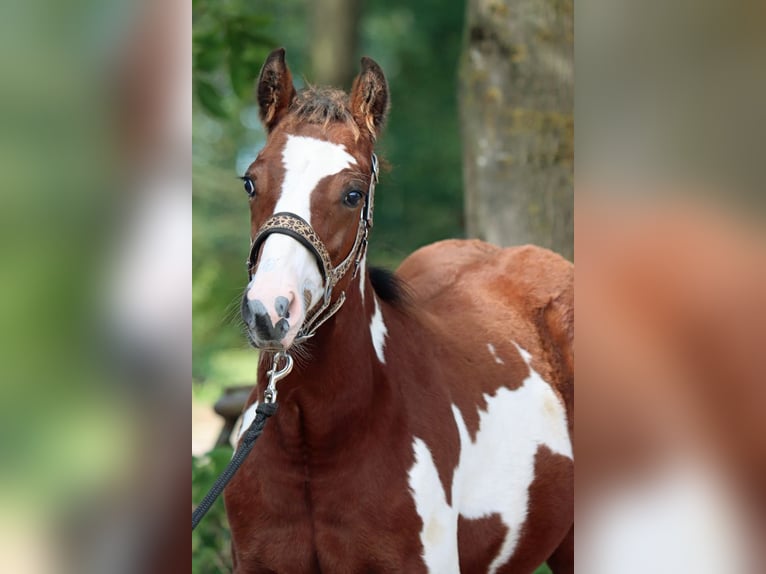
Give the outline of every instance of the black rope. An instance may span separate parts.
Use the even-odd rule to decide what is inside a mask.
[[[252,449],[257,439],[261,434],[268,418],[277,411],[277,403],[260,403],[256,410],[256,417],[245,433],[232,459],[206,495],[192,513],[192,530],[194,530],[204,516],[209,510],[238,470]]]

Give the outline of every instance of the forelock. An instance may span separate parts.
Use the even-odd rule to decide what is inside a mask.
[[[300,121],[321,126],[326,129],[332,123],[341,123],[347,125],[354,134],[354,140],[358,139],[360,132],[351,112],[347,94],[340,90],[330,88],[309,86],[297,94],[290,107],[290,113]]]

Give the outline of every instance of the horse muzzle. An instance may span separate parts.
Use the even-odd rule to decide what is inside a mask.
[[[241,314],[247,328],[249,337],[252,344],[261,349],[273,351],[286,350],[292,344],[304,318],[302,304],[292,291],[285,294],[259,293],[249,288],[242,298],[241,309]]]
[[[251,342],[256,347],[269,350],[286,350],[293,344],[306,319],[306,313],[321,297],[322,278],[312,256],[303,246],[286,236],[277,234],[270,237],[263,247],[262,259],[256,271],[251,277],[241,301],[241,315]]]

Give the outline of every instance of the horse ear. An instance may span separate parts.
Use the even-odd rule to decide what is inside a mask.
[[[350,101],[352,113],[357,123],[362,130],[368,130],[374,141],[380,133],[384,125],[389,106],[388,85],[383,71],[375,61],[364,56],[361,60],[361,72],[354,81],[351,92]]]
[[[260,118],[269,133],[286,113],[296,93],[293,83],[291,74],[285,62],[285,48],[280,48],[271,52],[265,61],[260,73],[257,85],[257,97],[260,110]]]

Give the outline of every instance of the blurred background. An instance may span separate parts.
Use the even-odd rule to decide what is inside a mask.
[[[188,538],[167,525],[174,512],[188,512],[188,496],[176,484],[188,484],[188,421],[191,368],[191,6],[183,0],[162,2],[84,1],[65,3],[36,0],[0,4],[0,309],[0,568],[4,572],[136,572],[171,571],[168,554],[188,556]]]
[[[581,0],[576,5],[576,229],[577,437],[575,441],[576,476],[577,570],[590,574],[763,572],[766,561],[766,382],[763,344],[766,340],[766,255],[763,135],[766,131],[765,3],[747,0],[688,2],[609,0]]]

